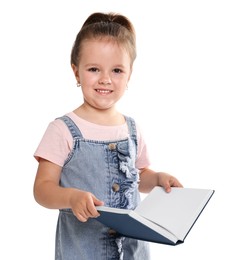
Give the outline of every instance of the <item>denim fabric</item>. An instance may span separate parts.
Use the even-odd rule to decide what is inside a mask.
[[[104,202],[105,206],[130,209],[134,209],[140,201],[140,195],[138,191],[138,186],[139,176],[138,171],[135,167],[135,163],[137,150],[137,137],[135,124],[133,119],[126,117],[129,130],[129,137],[123,140],[107,141],[97,141],[84,139],[80,131],[73,121],[67,115],[59,118],[64,121],[68,127],[73,137],[74,143],[73,148],[66,161],[62,169],[60,184],[63,187],[72,187],[91,192],[98,198]],[[149,246],[147,242],[119,236],[115,231],[103,225],[96,220],[91,218],[85,223],[81,222],[75,217],[70,209],[62,209],[59,213],[56,235],[56,245],[55,260],[149,260]]]

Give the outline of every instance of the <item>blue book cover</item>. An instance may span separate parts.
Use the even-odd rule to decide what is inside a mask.
[[[100,214],[100,216],[96,219],[108,227],[113,229],[121,235],[124,236],[142,240],[170,245],[177,245],[183,243],[187,235],[202,212],[210,199],[214,193],[214,190],[208,189],[180,188],[172,188],[171,193],[166,193],[164,189],[160,187],[155,187],[140,204],[136,209],[132,210],[113,208],[102,206],[96,207]]]

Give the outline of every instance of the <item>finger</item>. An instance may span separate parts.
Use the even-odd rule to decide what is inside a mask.
[[[170,186],[173,187],[183,187],[181,183],[175,178],[172,178],[170,181]]]
[[[169,193],[171,191],[171,187],[169,183],[170,182],[166,182],[164,186],[166,192]]]
[[[87,208],[88,215],[89,217],[93,217],[94,218],[99,216],[100,215],[95,206],[93,203],[90,203]]]
[[[91,202],[93,203],[89,203],[87,209],[91,217],[98,217],[100,215],[95,206],[99,206],[104,205],[104,202],[98,199],[93,195],[92,196],[92,200]]]
[[[93,201],[95,206],[100,206],[104,205],[104,202],[98,199],[94,196],[93,197]]]
[[[73,212],[74,215],[78,220],[82,222],[86,222],[88,219],[84,213],[82,212]]]
[[[84,214],[79,213],[77,216],[77,219],[82,222],[87,222],[88,218],[83,215]]]
[[[86,206],[80,209],[81,210],[76,211],[74,215],[79,219],[77,220],[83,221],[81,222],[85,222],[87,221],[89,217],[91,217],[90,211],[89,213],[87,209]]]
[[[168,194],[171,190],[171,187],[179,187],[179,183],[177,181],[174,177],[171,177],[169,180],[164,183],[164,187],[167,193],[168,191]]]

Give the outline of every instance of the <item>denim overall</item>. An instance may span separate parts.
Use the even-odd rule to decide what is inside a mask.
[[[126,117],[130,137],[123,140],[109,141],[100,141],[84,139],[80,131],[73,121],[67,116],[60,117],[67,125],[73,137],[73,148],[66,161],[62,169],[60,184],[63,187],[72,187],[91,192],[99,199],[103,201],[105,206],[129,209],[134,209],[138,204],[140,200],[140,195],[138,191],[138,186],[139,176],[138,171],[135,167],[135,162],[137,150],[137,137],[135,124],[132,118]],[[143,241],[133,239],[120,236],[113,230],[98,222],[97,219],[89,218],[87,222],[81,222],[75,217],[70,209],[63,209],[59,211],[56,235],[56,245],[55,260],[149,260],[149,250],[148,243]]]

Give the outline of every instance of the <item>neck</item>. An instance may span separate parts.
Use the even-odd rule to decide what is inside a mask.
[[[108,126],[115,125],[119,125],[124,124],[125,120],[124,116],[120,113],[113,107],[106,109],[99,109],[91,107],[86,106],[88,105],[83,104],[75,110],[74,111],[75,114],[80,117],[92,123],[98,124],[101,125],[110,125]]]

